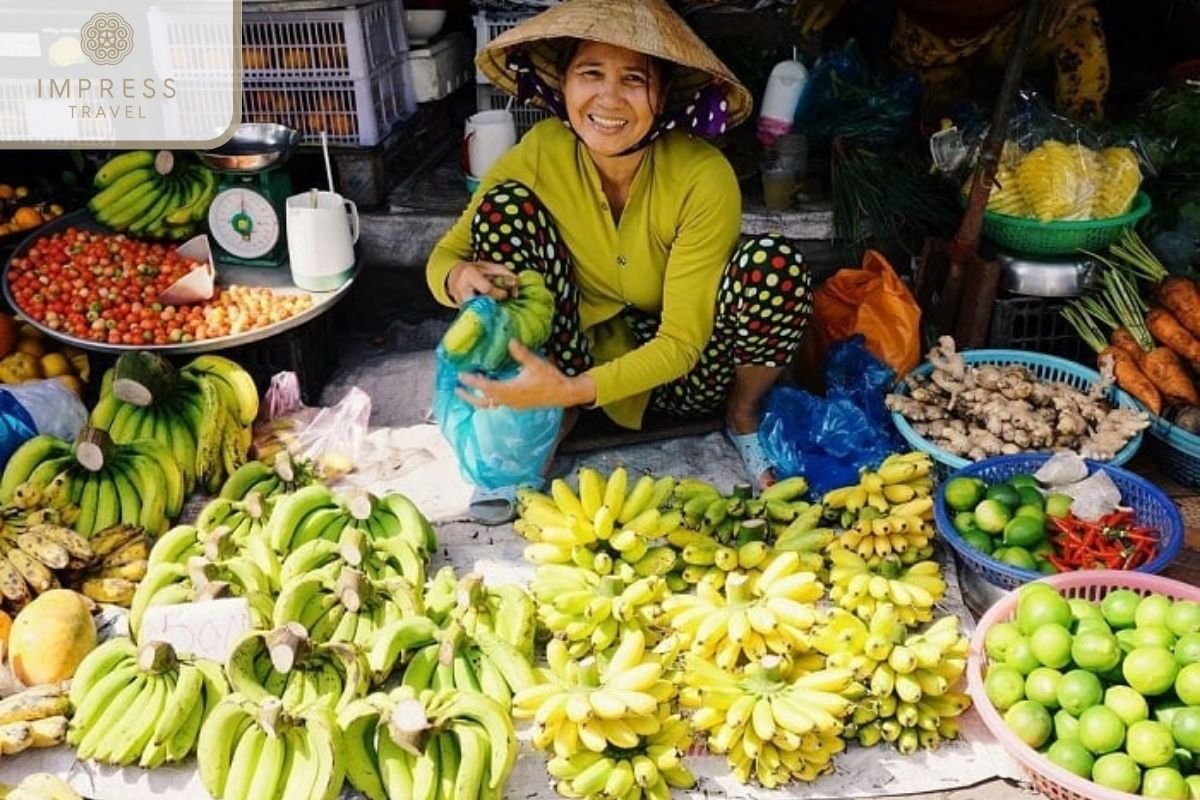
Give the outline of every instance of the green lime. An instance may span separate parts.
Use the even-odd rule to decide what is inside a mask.
[[[1131,725],[1136,722],[1149,719],[1149,707],[1144,697],[1129,687],[1119,684],[1111,686],[1105,691],[1104,704],[1118,714],[1126,725]]]
[[[1136,629],[1128,628],[1116,632],[1115,636],[1119,645],[1124,653],[1130,652],[1137,647]]]
[[[1073,638],[1067,628],[1057,623],[1047,623],[1038,627],[1029,638],[1032,651],[1042,665],[1056,669],[1064,667],[1071,663]]]
[[[1002,555],[993,554],[994,557],[998,557],[1001,562],[1020,569],[1032,571],[1036,570],[1036,562],[1031,553],[1023,547],[1015,546],[1006,547]]]
[[[1101,630],[1088,629],[1079,631],[1073,639],[1071,649],[1071,658],[1079,668],[1097,672],[1103,672],[1113,668],[1120,662],[1122,655],[1117,639],[1112,634]]]
[[[1155,696],[1163,694],[1171,689],[1179,671],[1179,667],[1170,651],[1159,647],[1138,647],[1126,655],[1122,664],[1122,672],[1128,685],[1145,696]]]
[[[1016,619],[1018,626],[1023,634],[1030,635],[1042,625],[1054,623],[1066,627],[1070,626],[1072,619],[1071,609],[1067,601],[1055,591],[1030,591],[1019,598]]]
[[[1129,725],[1126,734],[1125,751],[1142,767],[1164,767],[1174,757],[1175,743],[1171,729],[1164,724],[1154,720],[1144,719]]]
[[[993,500],[997,501],[1009,509],[1015,509],[1021,502],[1018,490],[1010,484],[1002,483],[988,488],[985,493],[986,500]]]
[[[1185,782],[1187,785],[1189,792],[1188,800],[1200,800],[1200,774],[1192,774],[1185,778]]]
[[[1027,505],[1019,506],[1014,515],[1014,519],[1026,519],[1033,520],[1045,534],[1045,513],[1038,507]]]
[[[1057,493],[1052,493],[1045,497],[1045,504],[1044,508],[1047,516],[1053,518],[1064,518],[1069,515],[1073,499],[1071,496]]]
[[[1172,696],[1169,696],[1159,699],[1152,704],[1153,718],[1171,727],[1174,718],[1177,713],[1187,707],[1176,698]]]
[[[1048,583],[1040,581],[1031,581],[1024,584],[1017,589],[1017,597],[1019,601],[1035,593],[1048,593],[1058,595],[1058,591]]]
[[[1005,711],[1024,699],[1024,693],[1025,679],[1023,674],[1013,667],[1004,664],[992,666],[988,671],[984,685],[987,697],[999,711]]]
[[[1111,709],[1103,705],[1095,705],[1085,710],[1079,717],[1079,740],[1089,750],[1098,755],[1115,751],[1120,748],[1125,738],[1126,726],[1119,716]]]
[[[1003,562],[1004,555],[1007,553],[1008,548],[1002,546],[1000,547],[995,547],[991,554],[992,558]]]
[[[1133,591],[1125,589],[1119,589],[1108,593],[1101,603],[1101,608],[1106,620],[1113,629],[1131,628],[1135,623],[1136,610],[1141,601],[1141,597]]]
[[[1182,634],[1177,640],[1173,651],[1177,662],[1182,665],[1200,662],[1200,632]]]
[[[1192,600],[1181,600],[1173,603],[1167,613],[1166,624],[1176,636],[1181,637],[1191,633],[1200,633],[1200,603]]]
[[[1135,610],[1135,626],[1139,628],[1153,626],[1166,626],[1168,616],[1172,603],[1170,599],[1160,594],[1151,594],[1142,599]]]
[[[1039,486],[1038,480],[1029,474],[1020,474],[1007,479],[1007,483],[1018,489],[1025,488],[1031,488],[1036,490]]]
[[[1073,619],[1077,621],[1087,618],[1103,620],[1103,616],[1098,605],[1090,601],[1083,598],[1068,598],[1068,604],[1071,610]]]
[[[1084,711],[1101,703],[1104,695],[1104,690],[1099,678],[1093,673],[1085,670],[1077,669],[1065,673],[1059,681],[1056,694],[1059,706],[1075,717],[1079,717]]]
[[[1174,710],[1168,723],[1170,730],[1177,745],[1193,753],[1200,753],[1200,707],[1180,707]]]
[[[1078,741],[1078,719],[1065,710],[1059,709],[1054,716],[1054,735],[1057,740],[1071,740]]]
[[[953,520],[953,526],[956,532],[960,534],[964,534],[972,530],[976,529],[975,518],[973,513],[969,511],[962,511],[955,514]]]
[[[1026,697],[1049,709],[1056,709],[1058,705],[1056,694],[1058,683],[1063,674],[1056,669],[1045,667],[1037,667],[1025,678],[1024,691]]]
[[[976,528],[972,529],[962,533],[962,537],[965,542],[974,549],[986,554],[992,554],[994,547],[994,541],[992,537]]]
[[[965,477],[956,477],[947,483],[945,489],[945,498],[948,505],[953,509],[959,511],[968,511],[974,508],[984,496],[985,486],[984,482],[977,478]]]
[[[1060,739],[1051,744],[1045,755],[1051,762],[1084,779],[1090,779],[1095,757],[1081,744],[1077,741]]]
[[[1044,538],[1031,549],[1031,553],[1037,558],[1046,558],[1047,556],[1055,554],[1056,550],[1053,544],[1049,539]]]
[[[1176,696],[1184,703],[1190,706],[1200,706],[1200,663],[1191,663],[1179,669],[1174,684]]]
[[[1045,500],[1043,495],[1037,488],[1028,486],[1017,486],[1019,501],[1020,508],[1031,507],[1035,507],[1040,511],[1044,511],[1045,505]]]
[[[1188,800],[1190,793],[1189,786],[1178,770],[1170,767],[1161,766],[1147,770],[1143,776],[1140,793],[1143,797],[1152,798],[1167,798],[1175,800]]]
[[[1027,516],[1016,516],[1007,523],[1003,530],[1003,540],[1006,546],[1016,546],[1028,548],[1038,543],[1044,539],[1044,527],[1041,521]]]
[[[1022,636],[1013,641],[1006,652],[1005,663],[1016,668],[1023,676],[1028,674],[1042,664],[1033,651],[1029,637]]]
[[[1016,640],[1022,636],[1020,630],[1014,622],[1001,622],[989,628],[984,640],[985,650],[989,658],[995,662],[1003,662],[1009,646]]]
[[[1024,742],[1035,749],[1041,747],[1049,738],[1053,729],[1053,724],[1049,713],[1043,706],[1030,700],[1022,700],[1010,707],[1004,716],[1005,724]]]
[[[1040,574],[1049,575],[1058,574],[1059,570],[1053,563],[1042,558],[1035,557],[1035,568]]]
[[[1136,793],[1141,782],[1141,770],[1133,759],[1124,753],[1109,753],[1098,758],[1093,766],[1092,779],[1097,784],[1120,791],[1132,793]]]
[[[1147,625],[1134,628],[1134,642],[1137,647],[1161,647],[1172,651],[1176,642],[1176,635],[1166,625]]]
[[[982,530],[988,533],[995,534],[1001,533],[1011,518],[1011,513],[1007,507],[995,499],[987,499],[975,506],[974,511],[977,526]]]

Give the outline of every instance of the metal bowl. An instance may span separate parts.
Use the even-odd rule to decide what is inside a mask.
[[[1097,263],[1089,257],[1081,255],[1065,257],[1031,256],[997,251],[995,257],[1001,268],[1000,288],[1015,294],[1049,298],[1078,296],[1091,287],[1096,271]]]
[[[281,166],[302,138],[300,132],[284,125],[273,123],[244,123],[239,125],[231,139],[220,147],[207,151],[197,151],[197,155],[204,164],[217,171],[228,173],[248,173]]]

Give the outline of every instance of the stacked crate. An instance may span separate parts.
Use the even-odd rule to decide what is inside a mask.
[[[489,43],[501,34],[537,13],[533,11],[499,11],[483,9],[474,16],[477,54]],[[512,97],[494,85],[476,67],[476,106],[479,111],[508,108]],[[536,123],[550,116],[544,109],[531,106],[519,106],[513,103],[511,110],[516,124],[517,134],[521,136]]]

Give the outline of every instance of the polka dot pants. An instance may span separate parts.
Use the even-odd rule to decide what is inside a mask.
[[[765,234],[741,243],[728,261],[718,290],[712,336],[691,372],[653,390],[651,408],[672,415],[693,417],[712,413],[723,405],[734,382],[735,366],[786,367],[799,345],[811,312],[811,276],[800,252],[788,238]],[[512,182],[499,185],[484,195],[470,226],[477,259],[503,264],[515,270],[537,269],[559,301],[546,351],[547,357],[568,375],[578,374],[593,366],[587,340],[580,329],[578,297],[569,254],[550,217],[530,190],[520,183]],[[622,312],[639,344],[648,342],[656,335],[660,322],[659,316],[631,307]]]

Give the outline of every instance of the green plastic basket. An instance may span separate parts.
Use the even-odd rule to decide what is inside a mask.
[[[1138,192],[1130,211],[1123,215],[1100,220],[1043,222],[1032,218],[1016,217],[985,211],[982,230],[982,235],[991,242],[1008,250],[1041,255],[1068,255],[1081,250],[1100,251],[1117,239],[1123,230],[1132,226],[1150,211],[1151,201],[1146,192]]]

